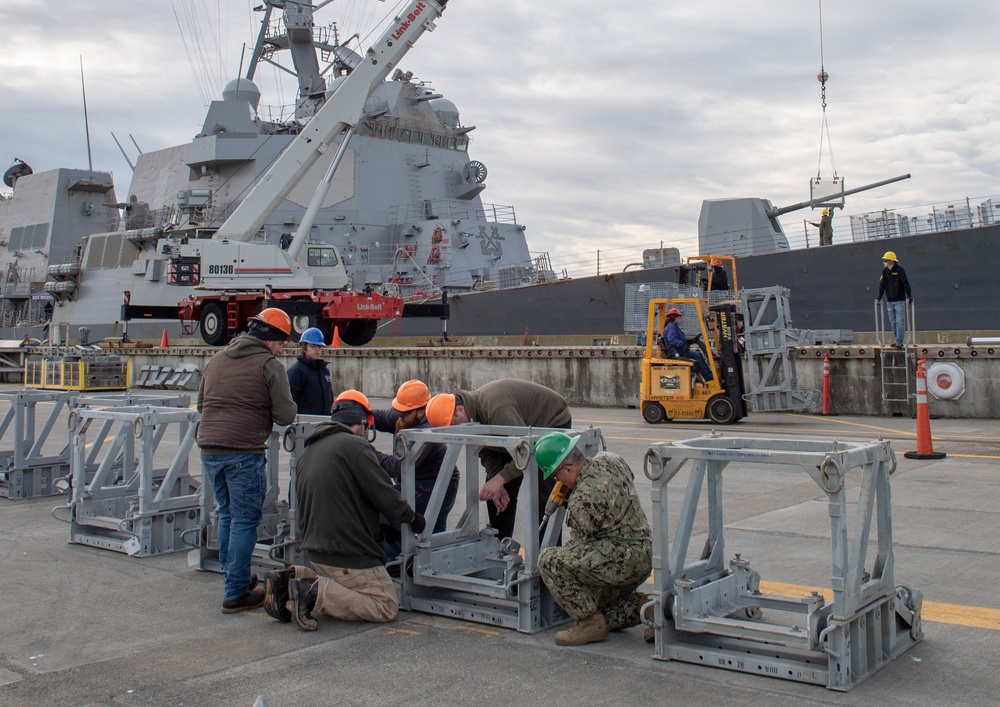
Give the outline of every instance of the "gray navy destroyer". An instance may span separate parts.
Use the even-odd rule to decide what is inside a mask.
[[[204,287],[198,267],[175,257],[181,247],[212,237],[360,61],[355,35],[343,41],[336,23],[318,25],[312,3],[268,2],[263,3],[261,30],[245,75],[232,81],[209,108],[201,130],[189,143],[140,154],[127,193],[120,197],[109,172],[60,168],[33,173],[26,161],[15,159],[3,180],[13,191],[0,200],[0,323],[7,338],[47,338],[56,343],[121,336],[125,330],[123,301],[140,310],[167,312],[164,319],[128,322],[132,338],[157,338],[165,327],[173,337],[189,333],[168,312]],[[641,269],[606,276],[566,279],[555,276],[546,253],[532,253],[513,207],[483,202],[488,168],[470,156],[471,125],[464,124],[457,107],[429,84],[398,67],[369,97],[336,171],[330,171],[336,149],[322,156],[266,217],[251,241],[286,246],[298,230],[325,174],[328,185],[314,219],[305,219],[306,243],[333,246],[354,290],[388,292],[414,305],[450,294],[449,332],[458,335],[559,335],[612,336],[628,331],[626,285],[684,279],[679,253],[672,249],[645,252]],[[892,248],[909,272],[918,304],[917,328],[938,331],[996,332],[1000,327],[988,279],[979,274],[1000,261],[1000,205],[994,200],[948,208],[921,221],[888,212],[851,218],[852,243],[792,249],[778,217],[787,211],[820,205],[814,200],[783,209],[758,198],[705,201],[699,224],[699,252],[737,257],[741,287],[783,286],[792,290],[795,323],[811,329],[871,331],[881,252]],[[254,76],[264,62],[279,64],[286,51],[300,91],[293,110],[265,109]],[[440,334],[439,320],[403,319],[382,334]]]

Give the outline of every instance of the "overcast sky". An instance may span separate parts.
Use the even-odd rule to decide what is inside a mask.
[[[818,0],[712,0],[698,3],[673,0],[452,0],[434,33],[424,36],[403,64],[456,103],[465,125],[476,125],[470,154],[490,169],[483,201],[513,205],[533,251],[549,250],[557,267],[578,275],[595,273],[598,248],[604,273],[638,260],[642,249],[663,242],[695,255],[698,214],[703,198],[762,196],[781,206],[809,198],[809,177],[834,175],[828,148],[821,155],[820,36]],[[238,71],[242,43],[252,46],[257,26],[248,0],[2,0],[0,11],[6,46],[0,57],[0,170],[20,156],[37,171],[88,164],[79,75],[81,54],[85,68],[94,168],[113,171],[122,199],[131,173],[110,136],[113,131],[135,159],[129,133],[145,151],[188,142],[201,127],[207,104]],[[845,215],[889,208],[920,214],[935,204],[1000,195],[1000,41],[1000,4],[994,0],[827,0],[823,4],[824,60],[828,75],[827,112],[837,172],[849,188],[910,172],[913,179],[849,198]],[[340,0],[318,14],[317,22],[367,20],[395,8],[395,1]],[[292,103],[294,84],[278,89],[271,72],[259,76],[265,104]],[[793,238],[810,212],[785,215],[784,227]],[[198,43],[188,22],[208,10],[216,20],[201,25]],[[834,221],[837,242],[849,237],[848,218],[840,214]]]

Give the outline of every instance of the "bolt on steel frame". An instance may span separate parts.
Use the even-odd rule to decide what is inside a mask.
[[[895,584],[889,475],[895,470],[895,456],[888,441],[861,443],[742,438],[713,435],[648,448],[643,469],[652,482],[655,599],[645,606],[653,606],[656,659],[682,661],[820,685],[846,692],[922,640],[921,592]],[[828,601],[816,592],[806,598],[761,594],[758,575],[740,555],[725,564],[722,489],[723,472],[730,463],[799,465],[827,496],[830,521],[833,601]],[[690,473],[678,518],[672,530],[668,519],[668,485],[686,465]],[[706,544],[697,560],[687,560],[703,488],[706,496],[708,523]],[[846,473],[861,468],[860,494],[853,522],[849,528]],[[803,615],[792,625],[760,621],[765,610]],[[867,563],[871,541],[875,541],[875,556]]]
[[[426,529],[418,536],[404,531],[400,564],[401,608],[514,629],[526,633],[535,633],[570,620],[543,585],[536,566],[540,550],[559,541],[565,508],[560,508],[550,519],[541,538],[539,534],[539,512],[538,469],[533,456],[534,444],[551,429],[467,424],[447,428],[402,430],[397,436],[401,441],[402,493],[412,506],[415,501],[415,462],[426,444],[443,444],[447,450],[425,513]],[[520,541],[498,538],[494,529],[484,526],[479,498],[483,474],[479,466],[479,452],[483,447],[507,451],[524,475],[518,512],[522,529]],[[465,509],[454,527],[441,533],[433,532],[454,467],[462,462]],[[604,448],[600,430],[592,428],[585,430],[557,430],[582,435],[579,447],[589,458]]]

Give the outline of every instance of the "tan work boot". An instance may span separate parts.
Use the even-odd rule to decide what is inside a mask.
[[[605,640],[608,635],[609,631],[602,613],[598,612],[586,618],[575,622],[570,629],[557,632],[555,639],[556,645],[571,646],[577,646]]]

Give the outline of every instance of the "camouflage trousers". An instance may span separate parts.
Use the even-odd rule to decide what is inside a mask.
[[[651,545],[625,544],[604,540],[577,544],[571,541],[566,546],[545,548],[539,556],[538,567],[543,581],[559,605],[575,620],[581,620],[599,611],[603,613],[609,630],[617,630],[639,625],[641,602],[635,591],[649,576],[651,569]]]

